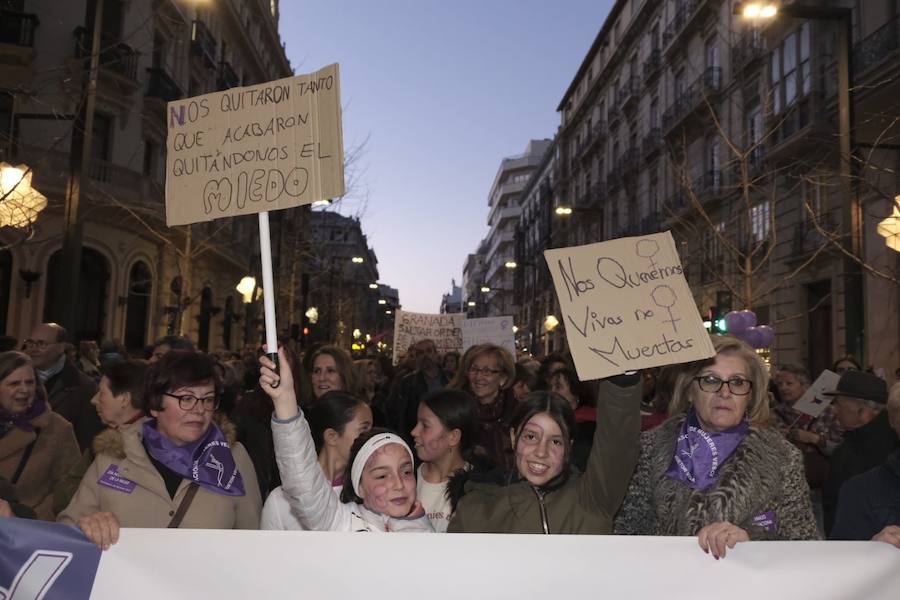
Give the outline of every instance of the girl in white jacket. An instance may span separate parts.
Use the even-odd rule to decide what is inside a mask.
[[[297,404],[291,371],[283,349],[279,349],[280,376],[274,372],[272,362],[264,355],[260,357],[261,370],[260,383],[263,390],[272,398],[275,410],[272,420],[272,428],[277,462],[282,480],[282,486],[293,512],[306,529],[323,531],[416,532],[433,532],[433,528],[416,496],[416,482],[412,451],[400,437],[386,430],[374,429],[361,434],[353,444],[340,500],[335,496],[319,465],[309,426]]]

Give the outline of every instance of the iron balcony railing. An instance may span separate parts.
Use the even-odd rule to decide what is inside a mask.
[[[163,68],[147,68],[149,76],[146,96],[156,98],[168,102],[180,99],[185,95],[181,88]]]
[[[641,144],[641,152],[643,158],[647,158],[653,155],[661,149],[662,145],[662,139],[659,127],[653,127],[643,138]]]
[[[219,91],[221,91],[235,87],[240,86],[240,81],[238,76],[229,62],[225,61],[220,61],[219,66],[218,80],[217,82]]]
[[[731,49],[732,57],[732,64],[735,71],[740,71],[765,55],[765,43],[763,38],[757,29],[746,29],[740,36],[737,42]]]
[[[649,80],[659,73],[662,64],[661,55],[661,50],[658,48],[653,48],[647,59],[643,64],[643,78],[645,83],[649,83]]]
[[[101,34],[100,47],[99,66],[131,81],[136,81],[139,53],[130,46],[112,37],[108,37]],[[75,51],[76,58],[89,60],[92,52],[92,33],[82,26],[75,29],[76,46]]]
[[[617,93],[617,103],[622,110],[627,110],[632,104],[636,102],[640,94],[640,79],[636,76],[632,76],[624,82],[624,83]]]
[[[191,51],[202,58],[211,67],[216,64],[216,53],[217,43],[213,35],[203,21],[199,20],[192,21],[191,42]]]
[[[722,87],[722,67],[707,67],[703,73],[686,89],[678,96],[664,113],[662,119],[664,129],[668,131],[677,126],[683,119],[691,114],[696,108],[702,104],[705,98],[716,96]]]
[[[900,16],[895,16],[883,26],[856,44],[853,50],[853,65],[854,73],[858,76],[872,68],[890,59],[896,60],[896,54],[900,48]]]

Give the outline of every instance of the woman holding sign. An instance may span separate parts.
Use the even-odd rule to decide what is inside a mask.
[[[669,411],[672,416],[664,424],[641,435],[641,457],[616,523],[617,534],[697,536],[700,547],[718,560],[739,542],[751,540],[809,540],[819,538],[810,503],[801,454],[777,430],[769,426],[766,366],[753,349],[734,337],[713,336],[716,357],[686,365],[677,376]]]
[[[612,532],[613,516],[620,505],[637,459],[640,421],[641,379],[639,374],[615,376],[600,382],[597,406],[597,427],[586,470],[582,475],[574,470],[571,463],[575,424],[575,414],[569,403],[560,395],[544,391],[531,393],[517,406],[507,433],[514,449],[515,469],[501,480],[488,481],[472,479],[465,484],[465,494],[457,505],[448,532],[607,534]]]
[[[116,430],[118,443],[109,443],[98,453],[69,505],[59,516],[59,522],[78,525],[92,541],[104,548],[117,541],[119,527],[169,528],[258,529],[261,499],[253,464],[244,447],[235,441],[236,429],[225,419],[214,420],[214,413],[219,405],[221,385],[213,359],[208,355],[191,351],[171,351],[148,369],[144,390],[144,411],[149,418],[138,426]]]
[[[293,511],[304,525],[313,530],[355,532],[433,532],[433,528],[417,498],[414,459],[411,449],[398,435],[383,429],[374,429],[361,433],[352,444],[340,499],[336,497],[318,462],[309,424],[298,404],[293,385],[293,376],[282,347],[278,350],[280,370],[276,375],[273,363],[264,355],[260,357],[261,372],[260,386],[272,398],[275,408],[271,425],[282,486]]]

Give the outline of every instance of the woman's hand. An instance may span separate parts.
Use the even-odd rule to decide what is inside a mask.
[[[262,389],[272,398],[275,410],[276,419],[285,420],[290,419],[298,414],[298,409],[291,369],[283,348],[278,348],[279,364],[279,374],[274,373],[275,364],[264,354],[259,357],[260,367],[260,384]],[[271,387],[277,382],[277,387]]]
[[[118,520],[112,512],[98,512],[83,517],[78,520],[78,526],[90,540],[103,550],[108,550],[110,546],[118,541],[120,528]]]
[[[873,537],[872,541],[884,542],[892,545],[900,549],[900,526],[893,525],[889,525]]]
[[[698,542],[702,550],[707,553],[711,553],[715,559],[724,558],[728,548],[733,548],[739,542],[744,542],[749,541],[749,536],[745,530],[729,522],[716,522],[701,529],[698,535]]]

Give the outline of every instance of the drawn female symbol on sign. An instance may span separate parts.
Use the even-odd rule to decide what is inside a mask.
[[[663,322],[671,324],[675,333],[677,333],[677,328],[676,323],[682,319],[675,317],[672,308],[677,301],[677,297],[673,289],[667,285],[659,285],[652,291],[651,296],[654,302],[658,307],[667,309],[670,319]]]
[[[657,241],[650,239],[640,239],[636,244],[636,254],[641,257],[645,258],[649,261],[651,269],[657,267],[654,258],[660,249]]]

